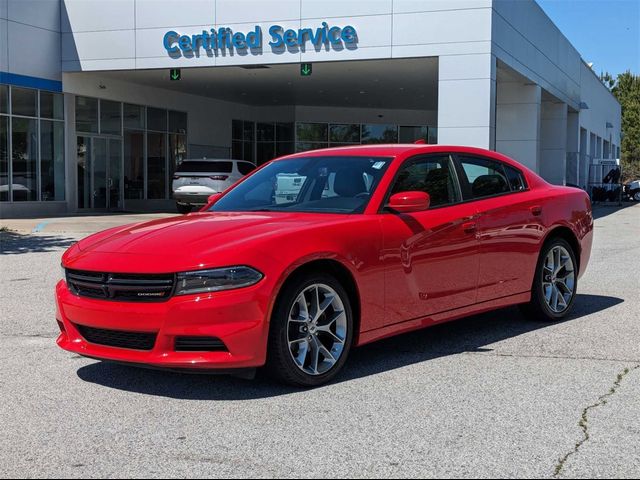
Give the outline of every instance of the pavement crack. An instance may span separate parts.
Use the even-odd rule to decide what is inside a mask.
[[[555,467],[554,477],[559,477],[563,470],[568,460],[572,455],[576,454],[579,450],[591,437],[589,430],[589,413],[595,409],[606,405],[609,399],[616,393],[620,386],[623,379],[633,371],[640,368],[640,364],[637,364],[632,367],[625,369],[617,375],[616,379],[608,392],[600,396],[596,402],[588,406],[583,409],[578,424],[582,432],[583,436],[575,445],[576,446],[559,459]]]

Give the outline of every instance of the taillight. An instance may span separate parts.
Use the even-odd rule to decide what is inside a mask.
[[[215,175],[209,177],[210,179],[220,181],[224,181],[228,179],[230,177],[226,175]]]

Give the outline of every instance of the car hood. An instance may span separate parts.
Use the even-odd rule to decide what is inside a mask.
[[[119,272],[136,258],[147,258],[146,265],[157,264],[153,270],[161,271],[179,268],[205,267],[207,263],[217,261],[224,255],[225,260],[235,258],[244,251],[260,249],[263,243],[278,236],[335,223],[348,222],[350,215],[270,212],[228,213],[206,212],[163,219],[116,228],[90,236],[76,244],[76,250],[68,252],[64,260],[71,268],[102,269],[118,266]]]

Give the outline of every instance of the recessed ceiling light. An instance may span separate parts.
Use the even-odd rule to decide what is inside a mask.
[[[366,94],[366,91],[363,90],[358,93],[362,94]]]

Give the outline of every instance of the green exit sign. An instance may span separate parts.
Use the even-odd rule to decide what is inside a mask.
[[[170,72],[170,80],[173,81],[179,81],[181,78],[181,70],[179,69],[171,69]]]
[[[301,76],[311,76],[312,72],[312,64],[310,63],[302,63],[300,68]]]

